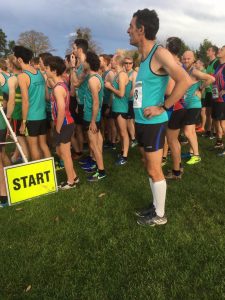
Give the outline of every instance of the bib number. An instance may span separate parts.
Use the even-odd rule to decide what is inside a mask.
[[[134,96],[133,99],[134,97],[133,106],[135,108],[142,108],[142,81],[137,81],[135,84],[134,92]]]
[[[213,85],[212,90],[212,98],[214,99],[218,99],[219,98],[219,94],[218,89],[215,85]]]

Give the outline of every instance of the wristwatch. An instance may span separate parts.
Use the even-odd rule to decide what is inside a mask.
[[[169,107],[168,109],[164,104],[161,106],[165,111],[169,111]]]

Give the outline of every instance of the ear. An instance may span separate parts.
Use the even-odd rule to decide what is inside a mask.
[[[145,33],[144,26],[143,25],[138,29],[140,33],[144,35]]]
[[[17,60],[19,64],[23,63],[22,57],[21,59],[20,56]]]

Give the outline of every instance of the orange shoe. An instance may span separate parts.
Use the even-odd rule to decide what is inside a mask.
[[[197,127],[195,131],[198,133],[202,133],[205,132],[204,128],[200,127],[198,129]]]

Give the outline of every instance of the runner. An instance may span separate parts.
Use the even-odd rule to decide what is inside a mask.
[[[149,182],[153,197],[153,203],[149,209],[136,212],[140,217],[137,224],[144,225],[162,225],[168,223],[165,214],[166,182],[161,168],[163,147],[165,139],[165,131],[168,118],[166,111],[180,99],[190,85],[190,80],[185,72],[175,61],[169,51],[158,45],[155,41],[159,26],[159,18],[154,10],[143,9],[138,11],[133,15],[128,32],[130,39],[130,44],[138,47],[139,51],[142,55],[142,59],[138,73],[134,93],[134,105],[136,132],[136,136],[140,149],[149,177]],[[175,82],[175,86],[171,94],[164,103],[164,97],[168,81],[168,74]]]
[[[30,156],[26,139],[24,135],[20,133],[20,129],[22,121],[22,97],[20,89],[18,82],[18,75],[21,74],[21,69],[17,62],[16,58],[13,54],[8,57],[8,65],[10,73],[14,75],[8,79],[9,93],[9,97],[7,105],[7,117],[11,122],[12,120],[13,129],[16,135],[20,145],[21,146],[25,156],[29,161],[29,156]],[[21,162],[20,154],[17,147],[16,148],[11,158],[12,163],[19,162],[17,161]]]
[[[205,100],[203,103],[203,107],[206,107],[206,126],[205,124],[206,133],[203,135],[206,137],[213,137],[212,116],[211,118],[212,110],[212,84],[205,89]],[[212,75],[213,75],[219,63],[218,59],[216,58],[218,51],[218,47],[216,46],[212,46],[208,48],[206,53],[208,60],[209,58],[209,63],[206,70],[207,74]]]
[[[76,97],[78,105],[76,114],[75,123],[75,136],[77,140],[77,152],[82,154],[83,152],[84,141],[83,126],[82,127],[83,121],[83,114],[85,94],[87,83],[87,76],[86,71],[84,68],[84,63],[86,59],[86,55],[88,48],[88,41],[84,39],[75,39],[73,46],[73,53],[71,56],[71,82],[73,86],[76,90]],[[79,65],[76,64],[78,60]]]
[[[187,162],[187,164],[192,165],[197,163],[201,161],[201,158],[199,154],[198,141],[195,129],[196,124],[199,124],[200,120],[201,112],[201,91],[205,89],[208,86],[216,80],[212,76],[197,70],[194,66],[195,61],[195,57],[193,51],[185,51],[183,55],[183,64],[185,69],[191,78],[192,80],[192,85],[187,91],[184,97],[185,103],[185,107],[187,110],[185,117],[184,124],[184,133],[189,141],[191,149],[190,148],[191,158]]]
[[[20,133],[23,134],[26,132],[26,127],[28,135],[27,138],[31,155],[31,160],[37,160],[43,157],[47,158],[51,156],[49,149],[46,142],[47,122],[46,118],[45,101],[45,80],[40,71],[33,68],[30,64],[30,60],[32,59],[33,53],[31,50],[26,48],[22,46],[14,46],[14,54],[22,70],[22,73],[18,75],[18,82],[21,90],[22,98],[22,123],[20,129]]]
[[[116,131],[115,123],[113,118],[111,118],[112,96],[112,92],[104,87],[104,92],[102,110],[102,128],[104,139],[104,147],[109,148],[115,149]],[[108,55],[103,54],[99,56],[100,62],[100,67],[102,74],[102,78],[104,82],[108,81],[112,84],[115,75],[111,68],[111,57]]]
[[[173,163],[173,167],[164,178],[168,179],[181,179],[182,174],[181,157],[181,147],[178,137],[179,139],[180,130],[183,126],[186,110],[184,107],[184,101],[183,96],[172,108],[172,113],[169,119],[168,126],[166,134],[169,147],[171,151],[171,155]],[[171,37],[167,39],[167,48],[173,56],[177,64],[181,67],[179,56],[181,49],[182,41],[177,37]],[[173,90],[175,84],[174,80],[170,78],[169,81],[166,92],[166,97],[170,96]]]
[[[128,104],[128,100],[130,93],[132,87],[128,85],[129,81],[127,73],[123,69],[123,57],[117,54],[113,56],[111,63],[113,69],[114,68],[116,72],[112,85],[110,82],[105,82],[105,87],[113,92],[112,112],[115,119],[116,120],[121,138],[121,155],[116,163],[119,165],[123,165],[127,163],[127,160],[129,148],[129,137],[127,127]]]
[[[47,77],[53,81],[55,85],[51,94],[52,112],[53,117],[55,126],[54,131],[54,139],[56,146],[56,151],[59,156],[64,162],[65,169],[67,177],[67,181],[61,183],[59,187],[63,190],[74,188],[79,181],[73,166],[70,147],[71,147],[71,138],[73,134],[74,130],[74,122],[69,110],[70,94],[67,86],[64,81],[62,76],[66,69],[65,65],[64,60],[57,56],[49,57],[46,62],[47,66],[46,71]]]
[[[101,77],[98,73],[100,66],[100,61],[98,57],[95,53],[91,52],[87,52],[85,65],[86,69],[89,69],[87,81],[87,86],[86,95],[84,103],[84,116],[83,123],[84,129],[87,133],[89,142],[89,147],[92,152],[96,162],[97,168],[96,172],[92,176],[88,177],[88,181],[92,182],[100,180],[106,177],[106,174],[104,168],[103,156],[102,154],[103,140],[102,135],[100,130],[101,112],[102,105],[103,101],[103,94],[104,84]],[[94,167],[92,170],[95,171]]]
[[[220,63],[216,69],[214,75],[216,80],[213,85],[212,90],[212,96],[214,101],[213,104],[212,111],[212,115],[213,119],[217,121],[220,128],[222,128],[223,134],[224,136],[225,134],[225,46],[223,46],[219,51],[217,56],[219,59],[219,63]],[[225,152],[224,147],[222,152],[217,155],[219,156],[225,156]],[[221,141],[219,141],[222,146],[221,148],[223,147],[222,136],[221,134]]]
[[[128,132],[130,136],[131,140],[131,147],[135,147],[137,144],[137,142],[135,138],[135,132],[134,119],[133,100],[133,96],[135,84],[137,73],[133,68],[134,63],[132,57],[127,56],[124,60],[124,67],[129,79],[129,83],[131,91],[129,96],[128,103],[128,113],[127,122]]]

